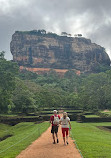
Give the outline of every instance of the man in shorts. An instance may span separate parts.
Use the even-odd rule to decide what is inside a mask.
[[[52,124],[51,131],[53,140],[53,144],[56,144],[55,137],[56,134],[57,142],[58,143],[59,143],[58,136],[58,129],[59,125],[60,117],[61,116],[57,115],[57,110],[55,110],[52,112],[55,114],[50,117],[50,123]]]

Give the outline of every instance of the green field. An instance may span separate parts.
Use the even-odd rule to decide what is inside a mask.
[[[83,123],[71,122],[72,126],[72,136],[76,141],[77,145],[81,152],[84,158],[111,158],[111,132],[109,131],[102,130],[96,127],[99,126],[111,126],[111,123]]]
[[[87,118],[97,118],[101,116],[95,115],[83,115]]]
[[[70,109],[72,110],[66,109],[63,110],[66,112],[75,112],[76,114],[76,112],[80,113],[84,111],[82,110],[76,110]]]
[[[19,115],[14,114],[16,115],[12,114],[0,114],[0,117],[15,117]]]
[[[38,138],[49,126],[49,124],[48,122],[44,122],[39,124],[36,124],[32,122],[22,122],[24,123],[20,123],[14,126],[4,125],[6,124],[0,124],[0,138],[1,138],[7,135],[13,135],[13,136],[6,139],[0,142],[0,158],[14,158],[23,150],[28,146],[32,143],[31,142]]]

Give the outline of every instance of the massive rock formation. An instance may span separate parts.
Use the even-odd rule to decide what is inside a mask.
[[[94,43],[91,43],[91,41],[92,40],[81,37],[75,37],[59,36],[55,34],[51,33],[41,32],[35,31],[23,32],[17,31],[12,35],[12,40],[10,45],[10,49],[13,56],[13,60],[19,64],[21,66],[29,67],[34,68],[43,68],[64,69],[74,69],[79,70],[83,72],[91,72],[95,70],[94,67],[98,65],[103,65],[110,66],[110,60],[104,48]]]

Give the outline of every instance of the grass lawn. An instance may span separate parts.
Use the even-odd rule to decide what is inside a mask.
[[[14,114],[16,115],[12,114],[0,114],[0,117],[15,117],[19,115]]]
[[[20,123],[14,126],[10,126],[2,124],[0,124],[0,137],[3,137],[5,135],[12,134],[13,136],[6,139],[0,142],[0,158],[14,158],[23,150],[28,146],[36,139],[49,127],[49,123],[48,122],[44,122],[39,124],[35,124],[32,122],[23,122],[21,123]]]
[[[76,141],[77,144],[84,158],[111,158],[111,132],[102,130],[96,127],[97,126],[111,126],[111,125],[110,121],[109,123],[83,123],[71,122],[72,126],[72,135]]]
[[[8,130],[12,127],[11,126],[4,124],[0,124],[0,138],[4,137],[4,136],[12,134],[12,132]]]
[[[101,116],[95,115],[83,115],[87,118],[97,118]]]
[[[74,113],[79,112],[77,113],[81,112],[80,113],[84,111],[80,110],[72,110],[66,109],[63,111],[68,112],[76,112]]]

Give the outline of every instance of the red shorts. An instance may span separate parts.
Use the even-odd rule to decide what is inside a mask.
[[[68,135],[69,128],[62,128],[62,134],[64,138],[65,136],[65,132],[67,137]]]

